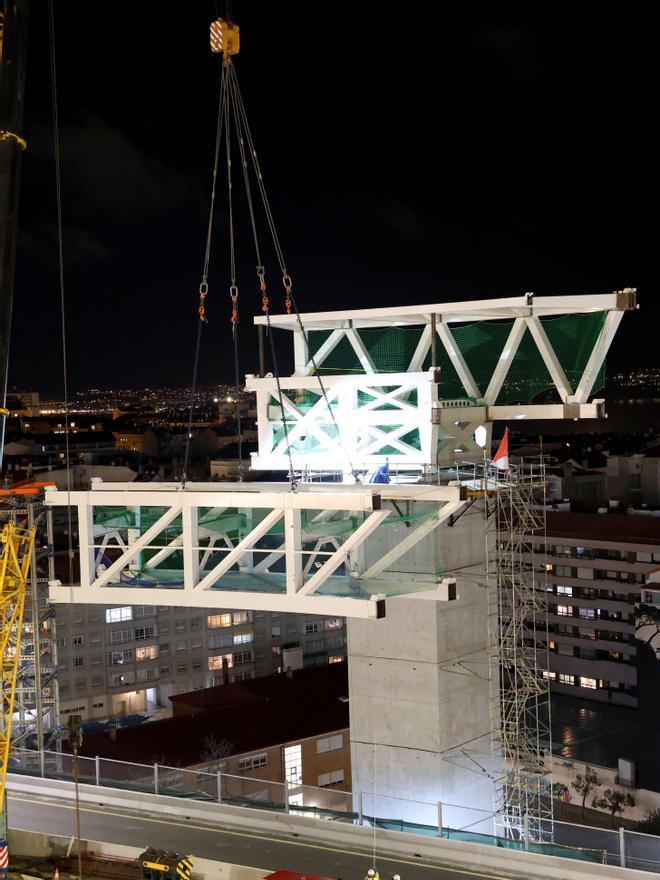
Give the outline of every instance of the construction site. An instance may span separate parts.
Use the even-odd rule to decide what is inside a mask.
[[[258,339],[258,372],[235,376],[239,425],[242,388],[257,395],[258,448],[251,467],[282,474],[281,482],[191,482],[185,456],[180,481],[108,484],[96,479],[88,492],[32,482],[3,488],[0,592],[2,599],[2,797],[13,750],[22,750],[30,734],[38,751],[62,749],[58,726],[57,652],[52,610],[56,604],[149,605],[327,615],[347,618],[352,782],[353,812],[376,826],[404,814],[410,826],[458,828],[526,845],[554,843],[552,780],[547,760],[551,750],[546,589],[546,480],[544,460],[509,461],[505,425],[520,420],[574,421],[601,418],[607,412],[602,390],[606,356],[624,314],[637,308],[636,291],[545,296],[526,293],[508,298],[318,312],[300,311],[275,226],[232,59],[239,49],[239,27],[220,19],[211,25],[211,51],[218,55],[219,87],[215,156],[205,258],[196,305],[198,326],[193,368],[193,397],[206,316],[216,192],[242,191],[252,223],[259,305],[257,317],[242,309],[241,336]],[[14,117],[0,124],[0,173],[19,174],[20,89],[14,89]],[[239,352],[239,296],[233,264],[228,274],[231,342]],[[277,263],[278,306],[273,311],[260,227]],[[5,225],[2,299],[10,295],[12,224]],[[69,542],[68,561],[56,568],[53,547],[65,531]],[[13,20],[12,43],[5,37],[3,60],[20,48],[20,20]],[[279,374],[277,349],[289,348],[294,368],[290,375]],[[305,805],[288,788],[284,807]],[[2,348],[5,389],[9,349]],[[241,172],[231,181],[232,155]]]

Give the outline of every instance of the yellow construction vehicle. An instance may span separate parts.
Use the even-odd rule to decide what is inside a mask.
[[[20,659],[22,626],[27,580],[35,539],[35,528],[23,528],[9,521],[0,531],[0,644],[1,682],[0,717],[0,812],[4,811],[6,777],[10,746],[11,730],[18,668]]]

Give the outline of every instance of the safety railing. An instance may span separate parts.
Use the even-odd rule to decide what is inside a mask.
[[[543,840],[533,840],[525,831],[526,823],[513,838],[504,838],[498,833],[498,813],[480,808],[444,802],[425,802],[365,792],[354,792],[227,774],[220,767],[197,770],[159,764],[138,764],[97,757],[80,757],[78,765],[79,781],[87,784],[295,814],[385,829],[534,852],[660,873],[660,837],[622,829],[605,829],[559,821],[547,821],[542,829]],[[10,773],[52,779],[73,780],[73,756],[60,752],[13,749],[7,769]]]

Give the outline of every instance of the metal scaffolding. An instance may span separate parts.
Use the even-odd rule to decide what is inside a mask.
[[[0,510],[0,520],[37,529],[26,589],[22,627],[21,650],[16,680],[12,730],[12,744],[41,748],[48,747],[50,734],[56,729],[58,716],[57,707],[58,696],[56,687],[57,667],[55,640],[55,614],[48,597],[48,570],[53,566],[46,539],[46,521],[53,513],[46,509],[41,500],[28,500],[18,497],[12,502],[5,502]]]
[[[549,680],[542,674],[548,663],[543,661],[548,641],[544,553],[546,526],[545,503],[545,467],[543,463],[525,464],[511,467],[510,473],[488,474],[490,502],[488,529],[490,553],[489,610],[493,760],[501,771],[496,775],[495,796],[496,821],[504,837],[531,840],[542,840],[551,836],[553,811],[544,758],[551,740]]]

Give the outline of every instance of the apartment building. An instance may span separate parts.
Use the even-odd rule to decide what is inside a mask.
[[[638,642],[636,638],[636,607],[645,595],[645,586],[652,573],[660,568],[660,520],[649,516],[629,515],[613,512],[599,514],[550,512],[547,516],[547,577],[549,637],[549,676],[553,692],[638,708]],[[537,544],[537,551],[543,552],[543,545]]]
[[[311,786],[342,791],[351,789],[351,774],[347,662],[322,667],[308,668],[183,694],[171,698],[174,710],[173,717],[154,722],[91,735],[85,738],[80,754],[144,764],[153,763],[155,752],[162,765],[214,772],[220,770],[229,777],[244,776],[265,782],[288,783],[292,787],[289,804],[298,803],[295,786]],[[221,747],[215,756],[208,755],[209,742]]]
[[[281,671],[284,667],[322,665],[346,659],[346,631],[344,618],[251,611],[221,611],[159,606],[134,606],[112,607],[81,604],[57,607],[55,642],[57,653],[60,723],[65,723],[69,714],[76,713],[87,719],[139,713],[166,714],[170,707],[169,696],[218,684],[243,681]]]

